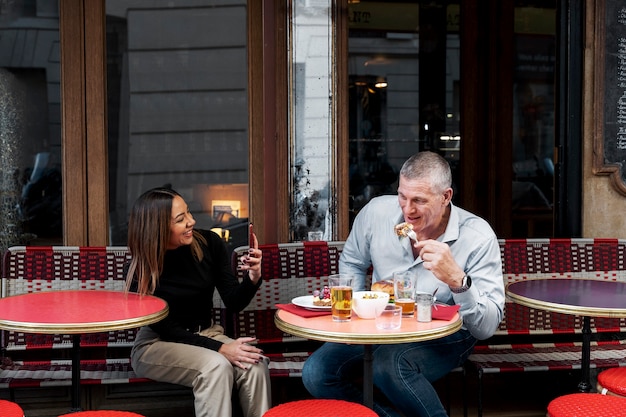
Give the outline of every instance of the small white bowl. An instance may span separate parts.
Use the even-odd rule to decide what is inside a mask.
[[[385,306],[389,301],[389,294],[378,291],[358,291],[353,293],[352,306],[355,313],[362,319],[372,319],[376,318],[376,308]]]

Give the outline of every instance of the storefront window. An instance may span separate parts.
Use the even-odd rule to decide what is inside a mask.
[[[292,24],[290,40],[291,77],[290,82],[292,100],[290,104],[290,193],[292,200],[290,204],[290,241],[308,240],[309,232],[322,232],[323,240],[331,240],[333,235],[333,207],[336,194],[332,192],[332,163],[336,160],[332,125],[333,103],[333,71],[332,0],[301,1],[292,1]]]
[[[125,0],[106,0],[107,25],[109,170],[109,188],[111,239],[112,244],[126,244],[128,214],[133,202],[140,194],[153,187],[172,187],[184,197],[197,222],[196,228],[213,229],[220,233],[231,249],[247,243],[247,228],[249,212],[248,191],[247,14],[246,1],[200,1],[172,0],[158,8],[152,3],[135,2],[131,4]]]
[[[527,4],[515,8],[515,59],[513,75],[513,151],[512,217],[514,237],[552,237],[553,219],[554,169],[555,96],[554,89],[556,45],[555,32],[556,12],[554,2],[544,0],[545,4],[531,6]]]
[[[428,150],[440,153],[449,161],[456,177],[461,146],[459,97],[460,91],[460,44],[459,35],[460,9],[458,3],[442,2],[388,2],[363,0],[349,4],[349,49],[348,53],[350,118],[349,122],[350,188],[350,202],[351,220],[368,201],[379,195],[396,193],[398,174],[404,161],[418,151]]]
[[[0,3],[0,171],[0,251],[4,252],[9,246],[26,244],[39,245],[58,244],[62,242],[62,204],[60,84],[59,23],[58,5],[56,1],[38,2],[17,2]]]

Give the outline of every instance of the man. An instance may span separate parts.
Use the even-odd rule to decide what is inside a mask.
[[[452,335],[429,341],[390,345],[374,345],[373,350],[373,381],[384,397],[375,398],[374,410],[381,416],[447,416],[432,383],[465,361],[478,339],[486,339],[494,333],[503,316],[504,292],[500,251],[496,235],[486,221],[451,204],[453,192],[450,167],[445,159],[433,152],[420,152],[408,158],[400,172],[397,196],[383,196],[372,199],[357,215],[340,259],[340,272],[353,274],[356,278],[355,290],[363,290],[367,269],[373,265],[373,282],[390,278],[394,271],[411,270],[417,273],[417,290],[433,293],[437,288],[437,300],[449,304],[459,304],[464,327]],[[362,402],[362,390],[357,378],[363,366],[363,346],[326,343],[306,361],[303,370],[303,381],[308,391],[316,397]],[[396,235],[395,226],[402,222],[410,223],[418,241]]]

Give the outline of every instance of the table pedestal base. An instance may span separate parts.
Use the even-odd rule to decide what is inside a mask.
[[[579,391],[585,393],[591,391],[590,374],[590,355],[591,335],[590,316],[583,316],[583,326],[582,333],[583,341],[582,350],[581,373],[581,380],[578,385]]]
[[[73,334],[72,339],[72,404],[70,412],[75,412],[82,411],[81,405],[80,386],[80,334]]]
[[[372,345],[366,344],[364,347],[364,361],[363,382],[364,404],[367,408],[373,409],[373,362]]]

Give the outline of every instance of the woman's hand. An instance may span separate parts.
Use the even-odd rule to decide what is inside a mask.
[[[230,363],[242,369],[246,370],[252,365],[261,362],[264,358],[262,350],[249,344],[256,341],[257,339],[250,337],[241,337],[229,343],[223,344],[218,351],[228,359]]]
[[[240,263],[237,269],[248,271],[250,280],[255,284],[258,282],[261,277],[261,271],[262,251],[258,247],[258,241],[254,233],[250,233],[251,244],[247,254],[242,256],[240,259]]]

